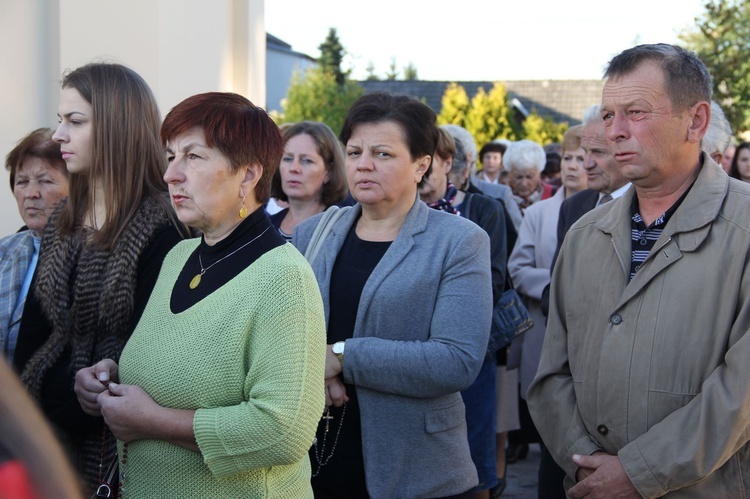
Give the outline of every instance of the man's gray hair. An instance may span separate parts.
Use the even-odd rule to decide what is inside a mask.
[[[454,139],[455,143],[455,155],[454,153],[450,174],[457,175],[461,176],[465,170],[469,166],[467,163],[467,158],[464,147],[462,142]],[[459,188],[462,186],[455,186]]]
[[[447,133],[453,137],[454,141],[459,142],[463,145],[464,152],[470,165],[472,170],[471,173],[476,174],[477,149],[474,139],[470,132],[461,126],[450,124],[440,125]]]
[[[546,155],[542,146],[537,143],[530,140],[524,139],[511,144],[503,157],[503,161],[509,171],[513,169],[524,171],[535,168],[540,172],[544,169],[546,162]]]
[[[709,155],[719,153],[723,155],[726,151],[730,144],[732,139],[732,133],[731,126],[719,104],[712,100],[711,105],[711,118],[706,133],[702,139],[701,144],[701,149]]]
[[[603,123],[600,111],[600,104],[596,104],[589,107],[584,111],[582,123],[585,127],[595,123]]]

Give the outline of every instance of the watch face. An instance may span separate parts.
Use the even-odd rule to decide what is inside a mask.
[[[336,354],[342,354],[344,350],[344,343],[342,342],[337,342],[333,344],[332,349],[333,353]]]

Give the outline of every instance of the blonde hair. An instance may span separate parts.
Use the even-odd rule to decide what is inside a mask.
[[[584,126],[582,125],[576,125],[569,128],[565,133],[561,142],[561,147],[563,151],[575,151],[581,147],[582,134]]]

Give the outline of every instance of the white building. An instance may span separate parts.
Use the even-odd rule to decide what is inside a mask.
[[[295,73],[303,74],[309,68],[316,66],[315,59],[305,54],[292,50],[292,46],[270,34],[267,34],[267,62],[266,66],[267,96],[267,111],[282,112],[282,102],[286,97],[291,80]]]
[[[261,107],[266,105],[266,41],[263,0],[130,0],[123,2],[96,0],[0,0],[0,110],[0,156],[3,160],[19,139],[38,127],[55,127],[60,81],[64,71],[98,60],[123,63],[136,71],[151,85],[163,115],[173,106],[188,96],[207,91],[230,91],[240,93]],[[14,232],[23,224],[9,188],[9,177],[4,167],[0,173],[0,237]]]

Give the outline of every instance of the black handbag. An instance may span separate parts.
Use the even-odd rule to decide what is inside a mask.
[[[525,306],[521,298],[513,287],[512,280],[506,272],[506,290],[493,308],[493,314],[490,335],[487,352],[487,356],[494,356],[496,352],[507,346],[516,338],[528,330],[533,326],[533,321],[528,310]]]
[[[505,290],[493,308],[492,321],[487,352],[487,358],[493,358],[498,351],[506,347],[515,339],[533,326],[533,321],[527,308],[514,288],[511,278],[506,269],[505,284]],[[469,220],[472,194],[467,194],[463,204],[463,216]]]

